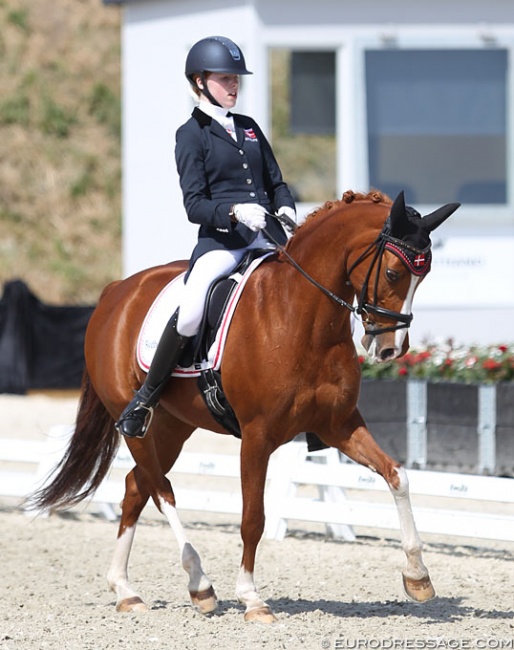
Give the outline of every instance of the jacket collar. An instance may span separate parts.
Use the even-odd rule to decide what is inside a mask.
[[[195,107],[192,113],[192,117],[198,121],[201,126],[208,126],[214,121],[212,117],[197,107]],[[233,116],[235,121],[238,116],[234,114],[229,111],[227,114],[228,117]]]
[[[237,139],[235,140],[228,134],[218,122],[197,107],[195,107],[192,113],[192,117],[198,122],[201,127],[210,127],[214,134],[218,134],[222,133],[236,146],[241,146],[243,141],[243,129],[237,125],[237,115],[230,113],[227,114],[234,117],[234,124],[235,126]]]

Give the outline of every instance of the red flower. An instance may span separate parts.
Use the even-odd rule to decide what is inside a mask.
[[[408,374],[408,370],[405,366],[401,366],[398,371],[398,374],[401,376],[407,376]]]
[[[495,370],[501,368],[501,363],[500,363],[495,360],[490,358],[485,360],[482,363],[482,367],[486,370],[490,371]]]

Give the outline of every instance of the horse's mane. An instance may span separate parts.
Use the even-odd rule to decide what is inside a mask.
[[[333,209],[350,203],[362,201],[367,201],[375,203],[380,203],[391,204],[392,202],[389,196],[386,195],[377,190],[372,190],[367,193],[359,192],[355,192],[351,190],[347,190],[343,194],[341,199],[333,201],[326,201],[323,205],[316,208],[307,216],[300,228],[302,228],[308,222],[318,218],[329,212]]]
[[[294,236],[288,241],[288,245],[293,243],[294,240],[298,238],[298,234],[302,240],[304,234],[307,235],[310,228],[319,222],[323,217],[339,207],[345,207],[351,203],[362,202],[382,203],[386,205],[393,204],[389,196],[377,190],[372,190],[368,193],[356,192],[348,190],[343,193],[341,200],[327,201],[322,205],[316,208],[309,214],[298,228]]]

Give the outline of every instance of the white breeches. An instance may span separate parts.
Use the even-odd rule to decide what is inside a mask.
[[[196,261],[185,284],[185,290],[180,305],[177,326],[178,333],[182,336],[189,337],[193,336],[198,332],[203,314],[206,295],[213,281],[223,275],[229,274],[243,258],[247,251],[256,248],[268,248],[273,249],[275,248],[260,232],[256,239],[248,246],[244,248],[233,250],[220,249],[207,252]]]

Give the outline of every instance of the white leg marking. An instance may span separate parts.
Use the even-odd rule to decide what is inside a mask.
[[[422,544],[415,525],[409,494],[409,485],[405,468],[401,467],[396,469],[399,479],[399,485],[397,489],[390,488],[396,504],[399,517],[402,545],[407,558],[407,565],[403,572],[404,576],[414,580],[418,580],[428,576],[428,571],[422,560]]]
[[[160,503],[162,512],[166,517],[172,529],[178,544],[182,565],[189,577],[189,583],[188,588],[190,592],[194,592],[203,591],[210,588],[212,584],[210,580],[203,571],[200,558],[197,552],[188,540],[187,536],[178,516],[177,509],[162,499]]]
[[[107,580],[110,588],[117,596],[117,604],[124,600],[134,598],[140,598],[136,592],[132,589],[128,579],[128,561],[132,546],[135,533],[135,527],[129,527],[124,532],[117,540],[115,550],[107,576]]]
[[[257,591],[254,581],[253,573],[247,572],[242,566],[239,571],[236,586],[236,596],[239,602],[245,605],[247,611],[264,607],[268,607],[267,603],[262,600]]]

